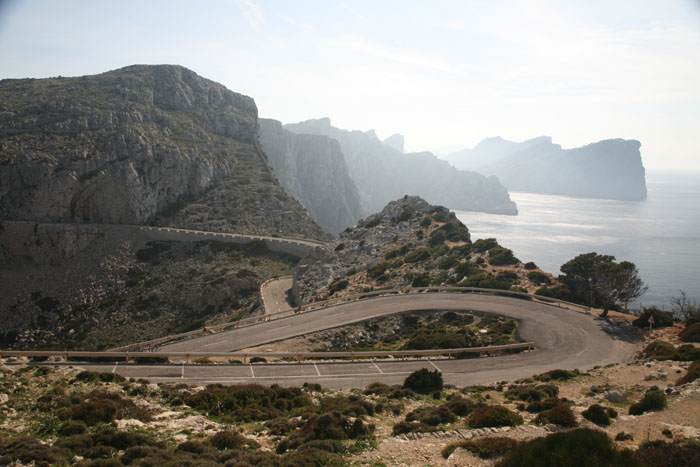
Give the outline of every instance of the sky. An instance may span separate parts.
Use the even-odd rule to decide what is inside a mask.
[[[0,0],[0,78],[71,76],[94,74],[133,64],[179,64],[256,100],[260,115],[287,123],[328,116],[335,127],[375,131],[381,139],[397,132],[405,136],[408,151],[431,150],[440,153],[473,146],[486,137],[500,136],[515,142],[546,134],[566,149],[609,138],[638,139],[642,144],[642,156],[646,168],[700,169],[700,0],[477,1],[307,0],[110,1],[100,0]]]

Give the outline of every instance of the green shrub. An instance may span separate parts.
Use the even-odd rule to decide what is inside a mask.
[[[451,443],[442,450],[441,454],[446,459],[458,448],[464,449],[476,454],[483,459],[488,459],[505,455],[513,450],[517,447],[518,442],[512,439],[503,437],[486,437],[473,440],[467,440]]]
[[[234,431],[221,431],[209,438],[208,443],[219,450],[234,449],[239,449],[248,446],[249,440],[239,433]]]
[[[390,265],[386,260],[375,265],[367,270],[368,276],[373,279],[376,279],[383,275]]]
[[[532,271],[527,274],[527,278],[534,284],[538,285],[543,283],[547,285],[551,284],[551,279],[545,274],[539,271]]]
[[[127,381],[124,377],[118,374],[114,373],[99,372],[87,371],[83,371],[76,375],[75,380],[79,382],[91,383],[106,382],[112,382],[117,383]],[[109,362],[110,361],[114,361],[114,358],[110,358]]]
[[[535,421],[538,423],[550,423],[566,427],[573,427],[577,425],[576,416],[568,405],[560,403],[560,404],[539,414]]]
[[[582,416],[587,419],[596,424],[606,426],[610,424],[610,419],[608,413],[605,408],[598,404],[593,404],[586,410],[582,411]]]
[[[334,249],[335,252],[341,251],[345,248],[345,244],[343,243],[339,243]]]
[[[404,261],[407,263],[415,263],[424,261],[430,258],[432,252],[430,248],[423,247],[412,251],[405,256]]]
[[[490,250],[495,247],[499,246],[495,238],[488,238],[486,239],[479,239],[474,242],[472,247],[473,251],[480,253],[486,251]]]
[[[640,463],[633,457],[629,450],[618,451],[613,442],[604,432],[583,428],[574,430],[552,434],[548,436],[521,443],[495,465],[500,467],[542,466],[555,467],[582,467],[586,466],[607,467],[641,467]]]
[[[420,394],[428,394],[436,390],[442,390],[443,386],[443,381],[442,374],[437,370],[433,371],[423,368],[413,372],[404,380],[403,387],[410,389]]]
[[[186,404],[209,415],[219,417],[226,421],[233,422],[244,422],[269,420],[288,414],[292,410],[311,406],[311,401],[301,388],[284,388],[274,385],[270,387],[251,384],[234,386],[210,385],[204,390],[184,396]]]
[[[519,415],[502,406],[495,405],[485,407],[474,412],[469,419],[469,426],[473,428],[511,426],[519,425],[523,423],[523,418]]]
[[[531,413],[538,413],[552,409],[559,406],[562,402],[558,398],[552,397],[543,400],[534,401],[527,405],[525,410]]]
[[[637,319],[632,322],[633,325],[640,328],[649,328],[649,319],[652,315],[654,319],[653,328],[667,327],[673,325],[673,313],[661,311],[656,308],[647,308]]]
[[[514,256],[512,250],[505,248],[499,247],[495,247],[489,250],[489,264],[494,265],[509,265],[519,263],[519,259]]]
[[[421,226],[419,227],[426,227],[431,225],[432,223],[432,221],[430,217],[428,216],[424,216],[422,220],[419,225]]]
[[[541,385],[527,385],[511,387],[505,392],[505,396],[509,399],[514,400],[519,400],[527,402],[531,402],[540,401],[557,396],[559,391],[558,387],[550,384],[543,384]]]
[[[411,412],[406,415],[406,422],[410,422],[417,421],[422,424],[433,426],[450,423],[456,421],[456,416],[447,406],[443,405],[437,407],[431,406],[419,408]]]
[[[439,229],[437,229],[432,232],[429,237],[429,245],[432,246],[442,245],[447,239],[445,232]]]
[[[63,436],[77,435],[85,433],[87,431],[87,427],[86,423],[80,420],[68,420],[63,424],[59,430],[59,434]]]
[[[47,466],[55,462],[57,450],[49,446],[32,437],[20,437],[4,445],[0,445],[0,459],[6,455],[12,461],[19,461],[25,464],[33,462],[37,465],[42,466]]]
[[[559,369],[556,369],[534,376],[535,380],[546,382],[554,380],[559,381],[563,381],[571,379],[581,374],[577,370],[571,371]]]
[[[668,359],[672,356],[675,351],[675,347],[671,344],[664,341],[657,340],[652,342],[645,347],[643,351],[644,356],[648,358],[654,358],[664,360]]]
[[[301,466],[318,467],[342,467],[347,465],[343,458],[336,454],[316,449],[304,449],[286,454],[280,460],[280,467],[297,467]],[[269,464],[260,464],[264,466]]]
[[[329,294],[332,295],[336,292],[343,290],[349,285],[349,280],[345,279],[337,279],[333,281],[329,287]]]
[[[663,467],[694,467],[700,465],[700,443],[691,440],[671,443],[659,440],[644,442],[634,454],[634,457],[646,466]]]
[[[528,262],[524,264],[524,269],[529,270],[533,270],[537,269],[537,265],[533,262]]]
[[[402,421],[397,423],[393,427],[392,434],[395,436],[408,433],[415,432],[432,432],[438,429],[432,426],[415,421],[413,422]]]
[[[679,338],[684,342],[696,342],[696,343],[700,342],[700,323],[695,323],[689,326],[688,326],[682,330],[679,334]]]
[[[679,385],[685,384],[700,378],[700,361],[694,361],[687,370],[686,374],[678,380],[676,384]]]
[[[648,390],[640,401],[631,405],[629,408],[629,415],[640,415],[648,411],[663,410],[667,405],[666,396],[664,392],[655,387]]]

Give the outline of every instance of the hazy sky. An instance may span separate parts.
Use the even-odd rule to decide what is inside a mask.
[[[518,141],[545,134],[566,148],[614,137],[640,140],[646,167],[700,168],[700,2],[695,0],[511,1],[248,0],[206,1],[0,0],[0,78],[90,75],[136,63],[173,63],[182,65],[255,99],[261,116],[288,122],[329,116],[335,126],[350,129],[375,129],[381,138],[396,132],[404,134],[409,151],[472,147],[485,137],[498,135]]]

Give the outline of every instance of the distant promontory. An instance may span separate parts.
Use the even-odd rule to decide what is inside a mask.
[[[563,149],[560,145],[552,143],[551,137],[543,136],[518,143],[505,140],[499,137],[485,139],[475,147],[450,154],[444,157],[458,169],[473,170],[488,175],[495,175],[509,190],[582,197],[624,200],[643,200],[647,195],[645,172],[640,152],[641,142],[634,140],[610,139],[572,149]]]

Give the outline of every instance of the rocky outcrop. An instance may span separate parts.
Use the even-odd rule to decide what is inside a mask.
[[[158,216],[161,223],[169,225],[172,215],[192,204],[205,206],[203,215],[179,215],[179,226],[233,231],[240,227],[249,234],[260,226],[265,233],[279,233],[282,229],[268,221],[278,213],[292,212],[295,219],[285,219],[292,224],[298,224],[297,235],[324,236],[296,201],[286,197],[276,181],[258,144],[257,108],[251,98],[235,93],[180,66],[154,66],[136,65],[97,75],[74,78],[3,80],[0,85],[0,219],[13,220],[122,224],[141,224],[153,221]],[[236,219],[237,215],[252,211],[256,204],[269,210],[257,220],[264,223],[257,227],[254,219]],[[232,211],[227,207],[249,193],[257,199],[270,199]],[[224,189],[216,190],[216,200],[211,199],[210,191],[223,185]],[[226,212],[215,212],[220,206],[227,206]],[[246,186],[234,186],[241,179]]]
[[[348,174],[348,170],[343,154],[337,141],[325,136],[298,134],[285,130],[279,121],[267,119],[260,119],[261,145],[280,183],[287,193],[296,199],[306,208],[317,223],[327,232],[336,235],[353,224],[364,215],[360,202],[358,190]]]
[[[460,171],[428,152],[405,154],[379,140],[373,131],[366,132],[341,130],[332,126],[328,117],[294,124],[285,125],[285,128],[296,133],[322,135],[335,139],[339,142],[349,169],[350,176],[359,189],[364,210],[369,213],[379,211],[390,201],[408,194],[421,196],[429,202],[446,206],[456,209],[515,215],[517,211],[506,190],[495,177],[486,177],[473,172]]]
[[[389,137],[383,140],[384,144],[393,148],[402,153],[404,152],[404,136],[399,134],[394,134]]]
[[[612,139],[602,141],[578,148],[566,150],[559,145],[553,144],[550,137],[539,137],[520,143],[510,142],[497,137],[484,140],[473,149],[460,151],[445,158],[457,167],[497,176],[509,190],[583,197],[628,200],[641,200],[647,197],[645,173],[640,152],[641,143],[635,140]]]

